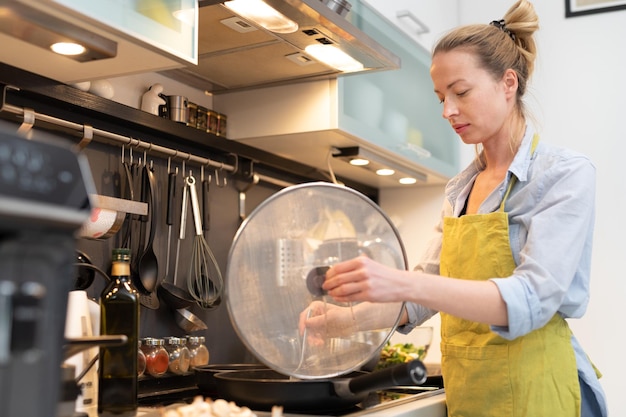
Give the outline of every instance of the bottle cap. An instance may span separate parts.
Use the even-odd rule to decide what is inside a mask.
[[[112,261],[130,261],[130,249],[126,248],[117,248],[112,250]]]

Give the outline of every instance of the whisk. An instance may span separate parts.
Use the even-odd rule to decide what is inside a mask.
[[[191,256],[190,277],[187,282],[189,292],[196,301],[198,305],[204,308],[211,308],[219,304],[223,290],[223,278],[218,264],[209,246],[204,237],[197,190],[195,178],[190,174],[185,179],[189,192],[195,229],[195,234]]]

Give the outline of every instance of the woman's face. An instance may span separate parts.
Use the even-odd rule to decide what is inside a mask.
[[[453,128],[465,143],[470,144],[487,143],[491,140],[501,138],[508,140],[509,133],[506,129],[511,124],[505,123],[513,113],[517,83],[517,79],[513,70],[508,70],[501,80],[495,80],[493,76],[478,65],[478,61],[472,53],[462,50],[454,50],[447,52],[439,52],[433,58],[430,72],[434,85],[435,92],[443,106],[443,117],[448,120]]]

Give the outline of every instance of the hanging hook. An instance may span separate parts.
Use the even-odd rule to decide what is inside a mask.
[[[227,180],[225,176],[224,176],[221,184],[220,185],[219,170],[220,172],[223,168],[223,164],[222,162],[222,167],[218,168],[216,168],[214,173],[216,182],[216,185],[218,188],[222,188],[226,186],[227,184]]]
[[[253,173],[250,182],[243,189],[239,191],[239,216],[241,221],[244,221],[246,218],[246,210],[245,206],[246,200],[246,193],[255,185],[259,182],[259,176]]]
[[[83,136],[79,143],[77,144],[77,148],[78,150],[82,150],[88,146],[92,140],[93,138],[93,127],[90,125],[86,124],[84,125],[83,126]]]
[[[236,154],[231,153],[230,155],[234,156],[235,161],[233,171],[235,173],[237,173],[239,169],[239,156]]]
[[[35,123],[35,111],[30,108],[23,108],[23,121],[19,128],[18,127],[17,133],[23,136],[27,137]]]

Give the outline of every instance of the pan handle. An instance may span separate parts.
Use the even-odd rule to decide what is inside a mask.
[[[379,371],[372,372],[365,375],[347,379],[340,379],[333,381],[336,394],[343,398],[348,398],[360,393],[402,386],[421,385],[427,380],[427,371],[425,366],[420,360],[416,359],[413,361],[392,366]]]

